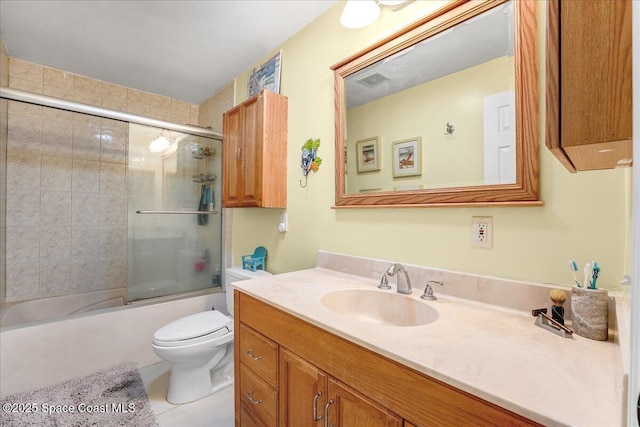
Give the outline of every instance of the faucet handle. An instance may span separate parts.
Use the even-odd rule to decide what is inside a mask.
[[[387,290],[391,289],[391,287],[388,283],[387,275],[386,274],[382,274],[384,275],[381,278],[380,283],[378,286],[378,288]]]
[[[382,289],[387,290],[391,289],[391,287],[388,283],[387,274],[385,273],[384,272],[380,280],[380,285],[379,283],[378,288]],[[375,273],[380,274],[381,272],[377,270],[370,270]]]
[[[433,290],[432,285],[436,285],[442,287],[444,286],[444,283],[440,281],[428,280],[424,292],[421,298],[427,300],[437,300],[437,297],[433,294]]]

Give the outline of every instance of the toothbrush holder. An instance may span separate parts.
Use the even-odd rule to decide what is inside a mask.
[[[574,286],[572,289],[571,302],[572,328],[576,334],[590,339],[602,341],[608,340],[608,290],[583,288]]]

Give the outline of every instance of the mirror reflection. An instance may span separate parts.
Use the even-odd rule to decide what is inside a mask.
[[[346,110],[345,115],[345,192],[349,194],[489,185],[516,183],[516,113],[514,43],[514,1],[509,1],[376,62],[347,76],[344,80]]]

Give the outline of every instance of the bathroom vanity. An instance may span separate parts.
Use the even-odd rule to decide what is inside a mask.
[[[313,420],[322,421],[328,417],[330,425],[344,425],[401,427],[411,420],[416,425],[504,425],[521,426],[538,424],[414,370],[315,326],[239,291],[236,303],[240,313],[238,338],[239,374],[240,425],[247,425],[243,418],[249,417],[258,425],[273,426],[277,425],[296,426],[311,425]]]
[[[532,314],[438,294],[438,301],[420,300],[423,284],[414,277],[413,295],[398,295],[395,290],[385,291],[377,289],[378,280],[322,268],[315,268],[235,284],[236,425],[276,426],[329,425],[335,426],[528,425],[621,425],[623,396],[618,346],[612,342],[598,342],[579,337],[563,338],[535,326]],[[362,292],[362,299],[381,292],[383,298],[405,298],[410,312],[419,304],[428,305],[435,316],[408,315],[397,324],[360,313],[336,310],[336,306],[329,304],[331,293]]]

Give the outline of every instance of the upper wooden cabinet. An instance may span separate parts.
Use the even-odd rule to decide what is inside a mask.
[[[600,0],[596,1],[550,0],[548,4],[547,63],[547,122],[546,145],[570,172],[587,170],[608,169],[621,165],[630,165],[632,157],[632,74],[631,35],[631,0]]]
[[[226,112],[223,119],[223,206],[228,208],[237,207],[259,207],[286,208],[287,132],[288,101],[286,97],[264,90],[257,95]]]

